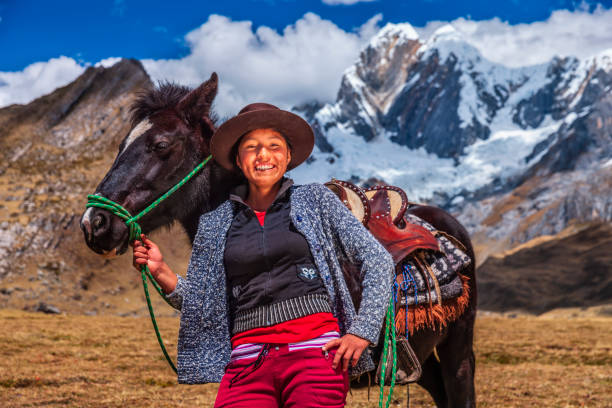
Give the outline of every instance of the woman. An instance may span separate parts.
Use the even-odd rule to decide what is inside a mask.
[[[144,246],[138,243],[134,245],[134,266],[147,265],[173,305],[182,311],[178,345],[178,378],[181,383],[221,382],[215,407],[275,407],[279,406],[344,407],[348,384],[348,368],[355,376],[374,368],[366,347],[377,342],[388,302],[393,276],[393,263],[389,254],[346,208],[331,191],[321,184],[295,186],[284,173],[304,162],[314,147],[314,135],[309,125],[298,116],[269,104],[257,103],[247,106],[218,129],[211,141],[212,156],[223,167],[242,172],[246,181],[218,208],[200,217],[186,278],[175,275],[164,262],[157,246],[143,235]],[[355,310],[339,264],[345,258],[361,267],[363,290],[359,313]]]

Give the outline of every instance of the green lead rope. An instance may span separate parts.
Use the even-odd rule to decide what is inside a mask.
[[[141,228],[137,221],[152,210],[187,182],[205,166],[212,157],[211,154],[190,172],[189,174],[173,187],[147,207],[135,216],[131,216],[129,212],[122,206],[104,197],[96,195],[87,195],[88,201],[85,208],[96,207],[105,209],[124,220],[129,230],[129,242],[140,241]],[[172,306],[151,274],[147,265],[141,265],[141,276],[148,308],[158,342],[167,361],[176,374],[177,370],[166,349],[157,325],[148,289],[147,279],[149,280],[158,293],[168,304]]]
[[[391,297],[386,316],[385,332],[384,341],[384,347],[382,355],[382,362],[380,384],[379,407],[383,407],[385,376],[386,372],[387,358],[389,342],[389,337],[391,336],[392,353],[393,361],[392,365],[391,382],[388,396],[385,405],[386,408],[388,408],[392,398],[396,377],[396,365],[397,361],[396,352],[396,336],[395,329],[394,306],[393,297]]]

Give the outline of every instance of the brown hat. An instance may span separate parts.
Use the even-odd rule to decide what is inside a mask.
[[[222,124],[213,135],[211,142],[211,151],[214,158],[222,167],[231,170],[235,169],[235,157],[231,157],[232,148],[241,136],[255,129],[274,128],[283,135],[291,146],[291,161],[288,166],[287,171],[296,167],[308,158],[314,146],[314,136],[313,131],[309,124],[299,116],[290,112],[282,110],[273,105],[265,103],[254,103],[246,106],[234,117]]]

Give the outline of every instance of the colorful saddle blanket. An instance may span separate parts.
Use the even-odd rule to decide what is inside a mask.
[[[458,272],[471,262],[460,242],[442,231],[438,231],[430,224],[412,214],[407,214],[406,209],[410,206],[419,204],[409,202],[404,191],[394,186],[377,186],[364,190],[351,183],[334,179],[326,184],[385,247],[391,254],[396,264],[396,279],[394,287],[394,299],[396,303],[396,331],[400,334],[411,334],[422,327],[440,328],[461,315],[468,303],[469,298],[467,278]]]

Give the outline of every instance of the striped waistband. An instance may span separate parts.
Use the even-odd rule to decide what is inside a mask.
[[[238,313],[235,316],[232,329],[232,335],[251,329],[273,325],[312,314],[332,311],[327,293],[312,293],[306,295],[284,300],[274,304],[261,306]]]
[[[338,331],[330,331],[312,339],[300,342],[292,343],[287,344],[289,351],[302,350],[312,348],[321,348],[329,341],[340,337]],[[243,344],[235,347],[232,351],[230,357],[230,362],[242,359],[257,357],[265,345],[262,343],[251,343],[247,344]]]

